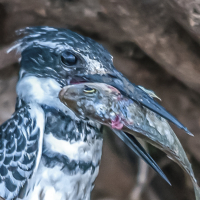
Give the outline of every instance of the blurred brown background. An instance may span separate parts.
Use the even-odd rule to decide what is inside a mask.
[[[114,66],[133,82],[153,90],[162,100],[161,104],[182,122],[195,136],[194,138],[187,135],[182,131],[173,126],[186,151],[194,169],[196,176],[200,183],[200,66],[200,2],[192,0],[73,0],[0,0],[0,123],[8,119],[14,110],[15,98],[15,88],[19,66],[15,53],[5,54],[8,48],[15,39],[15,30],[28,26],[44,25],[67,28],[94,39],[106,47],[114,57]],[[177,165],[173,163],[161,152],[149,146],[150,153],[162,168],[172,183],[172,187],[168,186],[152,169],[148,169],[145,164],[140,162],[120,140],[106,130],[101,167],[92,196],[93,200],[183,200],[194,200],[194,192],[189,178]]]

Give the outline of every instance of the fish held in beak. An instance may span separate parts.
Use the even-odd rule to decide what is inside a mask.
[[[165,119],[151,110],[137,103],[133,100],[125,96],[117,89],[109,85],[101,83],[83,83],[75,85],[71,85],[64,87],[60,94],[60,100],[68,106],[79,117],[86,119],[90,119],[110,127],[135,153],[141,157],[155,170],[167,181],[168,180],[152,158],[150,157],[138,143],[135,137],[141,138],[166,153],[168,157],[177,163],[182,169],[188,173],[192,181],[195,191],[196,199],[200,200],[200,191],[192,169],[191,165],[181,144],[171,127]]]
[[[194,136],[186,127],[167,111],[166,112],[165,108],[158,104],[153,98],[154,97],[159,98],[150,94],[155,94],[151,91],[147,90],[140,86],[138,86],[132,83],[119,72],[116,70],[112,69],[112,71],[109,71],[107,74],[103,75],[96,74],[80,75],[86,82],[95,82],[104,83],[112,86],[119,90],[125,97],[129,98],[139,104],[145,107],[161,116],[174,124],[181,129],[182,129],[188,134],[191,136]]]
[[[80,83],[82,84],[71,85],[64,87],[60,92],[59,96],[60,100],[74,112],[79,118],[86,119],[91,119],[102,124],[106,125],[111,127],[115,133],[134,153],[140,157],[150,166],[167,182],[171,185],[169,181],[165,175],[156,163],[140,144],[134,136],[121,131],[124,125],[121,116],[120,110],[116,111],[119,109],[118,104],[122,97],[121,93],[115,88],[109,85],[104,84],[100,83]]]

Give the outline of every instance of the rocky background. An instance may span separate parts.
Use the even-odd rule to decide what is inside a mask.
[[[200,0],[76,0],[0,0],[0,123],[8,119],[14,110],[15,98],[15,88],[19,68],[18,59],[14,52],[7,54],[7,50],[16,39],[15,30],[28,26],[44,25],[67,28],[94,39],[106,47],[114,57],[114,64],[128,79],[137,84],[153,90],[162,100],[161,104],[184,124],[196,137],[191,137],[172,125],[182,143],[193,166],[196,177],[200,181],[200,62]],[[142,162],[136,158],[124,144],[109,131],[105,130],[104,137],[105,137],[101,167],[92,196],[92,200],[190,200],[194,199],[194,193],[189,177],[182,171],[180,167],[170,161],[163,153],[152,147],[148,146],[151,155],[159,164],[172,183],[172,188]]]

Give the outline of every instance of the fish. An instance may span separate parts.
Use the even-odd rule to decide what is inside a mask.
[[[80,118],[86,120],[92,120],[109,127],[119,136],[124,132],[141,139],[149,143],[167,154],[167,157],[177,163],[190,177],[193,184],[196,200],[200,200],[200,190],[191,165],[181,144],[175,133],[170,126],[167,120],[156,113],[128,98],[122,95],[119,90],[118,90],[112,86],[102,83],[90,83],[83,83],[66,86],[60,91],[59,96],[60,100],[76,114]],[[155,95],[151,95],[152,99]]]

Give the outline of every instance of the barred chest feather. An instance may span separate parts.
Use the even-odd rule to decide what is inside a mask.
[[[42,106],[46,116],[46,125],[43,142],[42,157],[37,171],[33,176],[28,185],[26,200],[89,200],[91,191],[93,188],[93,184],[98,174],[100,161],[101,157],[103,140],[100,131],[100,126],[95,124],[76,119],[77,120],[72,119],[72,116],[65,114],[58,110],[47,106]]]
[[[34,102],[41,106],[45,115],[45,128],[43,140],[42,155],[38,170],[33,175],[27,184],[26,193],[24,199],[27,200],[89,200],[94,181],[98,174],[100,161],[102,152],[102,147],[103,141],[101,131],[101,125],[90,121],[85,121],[78,119],[71,110],[61,103],[58,97],[59,91],[61,90],[61,86],[53,79],[49,78],[40,78],[32,76],[28,76],[20,80],[17,86],[18,102],[17,107],[20,107],[20,105],[23,101],[27,103]]]

